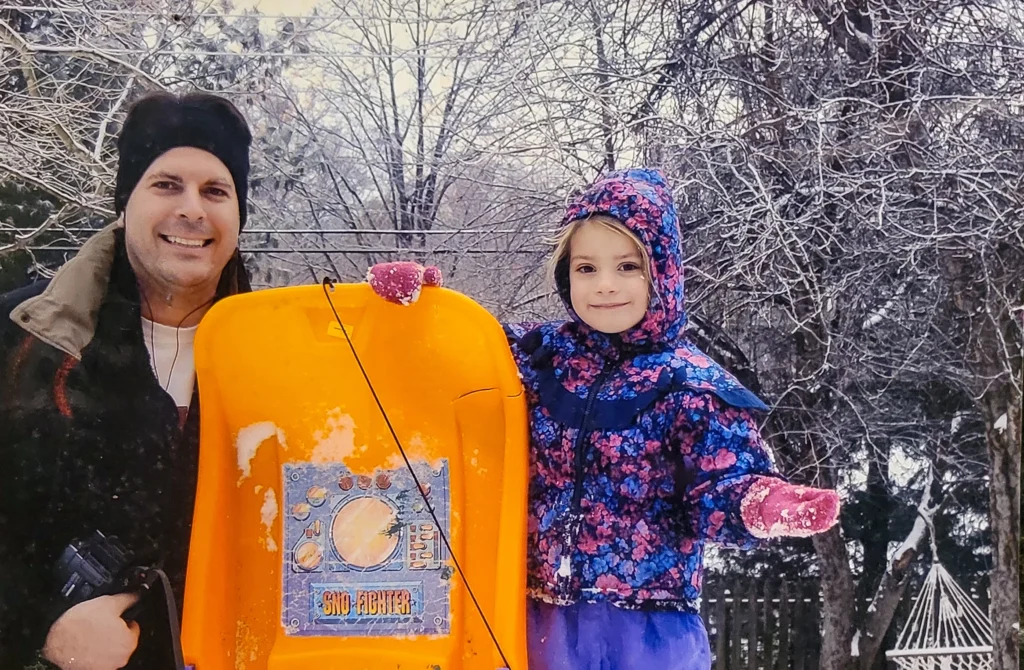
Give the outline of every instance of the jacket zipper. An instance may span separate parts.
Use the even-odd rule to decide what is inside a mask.
[[[581,525],[583,484],[585,478],[586,462],[585,464],[587,428],[598,393],[609,375],[608,371],[602,371],[593,384],[588,394],[583,416],[578,428],[578,432],[574,447],[574,486],[572,502],[563,538],[563,552],[557,574],[560,579],[560,585],[564,590],[567,586],[572,574],[572,567],[571,558]]]

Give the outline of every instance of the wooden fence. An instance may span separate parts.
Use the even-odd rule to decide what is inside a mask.
[[[817,670],[821,641],[819,625],[820,597],[817,583],[811,581],[789,582],[783,580],[766,582],[736,582],[713,585],[705,589],[702,614],[709,633],[714,661],[713,670]]]
[[[788,581],[784,580],[744,580],[710,583],[705,586],[701,613],[708,631],[714,660],[712,670],[818,670],[821,645],[820,622],[821,601],[817,580]],[[883,649],[890,648],[903,628],[918,587],[915,583],[909,589],[897,610]],[[977,583],[968,591],[982,611],[987,611],[986,581],[973,580]],[[886,662],[883,650],[873,666],[877,670],[894,667]]]

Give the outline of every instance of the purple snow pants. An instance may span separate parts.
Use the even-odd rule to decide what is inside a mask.
[[[684,612],[649,612],[625,610],[606,603],[578,603],[572,606],[560,607],[529,599],[527,615],[529,670],[710,670],[711,656],[706,629],[698,614]]]

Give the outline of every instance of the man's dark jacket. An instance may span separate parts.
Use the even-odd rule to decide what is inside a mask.
[[[61,611],[52,570],[64,546],[97,530],[120,539],[145,564],[163,567],[181,604],[194,500],[198,450],[198,392],[184,420],[171,397],[158,384],[145,346],[137,281],[125,251],[123,228],[114,223],[90,239],[50,282],[37,284],[0,296],[0,668],[48,667],[38,659],[49,627]],[[165,610],[158,599],[149,597],[139,621],[144,633],[129,668],[172,668]],[[244,268],[236,253],[223,273],[217,297],[250,290]]]

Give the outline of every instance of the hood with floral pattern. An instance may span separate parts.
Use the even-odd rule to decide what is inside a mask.
[[[659,170],[634,168],[610,173],[598,180],[571,202],[562,220],[562,226],[596,215],[606,215],[619,221],[638,238],[645,247],[651,260],[650,276],[653,289],[646,317],[631,330],[619,335],[622,342],[636,347],[647,348],[654,344],[675,341],[686,326],[686,318],[683,273],[683,244],[676,209],[665,178]],[[573,309],[570,301],[568,259],[564,259],[556,269],[557,290],[573,319],[588,331]]]

